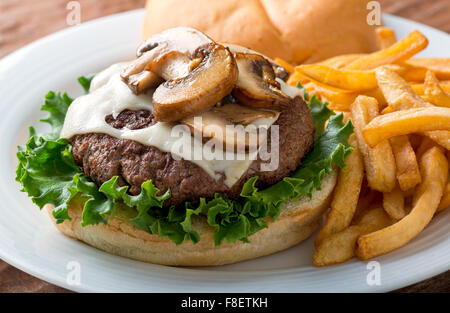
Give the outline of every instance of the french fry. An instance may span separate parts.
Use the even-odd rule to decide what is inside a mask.
[[[441,146],[448,150],[450,150],[450,131],[443,130],[440,130],[436,131],[432,131],[424,132],[423,134],[437,143]]]
[[[431,71],[428,68],[415,66],[409,63],[402,63],[400,64],[403,70],[399,73],[404,79],[410,82],[421,82],[425,80],[427,71]],[[436,73],[433,72],[436,76],[437,79],[445,81],[446,80],[450,79],[450,72],[447,72],[444,71]]]
[[[386,105],[386,101],[380,89],[378,88],[371,90],[357,92],[345,90],[333,90],[320,86],[316,85],[316,89],[317,93],[321,95],[325,100],[329,102],[331,108],[335,110],[344,111],[350,111],[350,106],[355,100],[358,95],[364,95],[375,98],[377,99],[380,108],[384,108]]]
[[[413,68],[421,68],[425,70],[425,71],[429,70],[435,73],[436,77],[440,80],[446,80],[450,79],[450,58],[411,58],[403,63]]]
[[[445,188],[443,197],[442,198],[438,208],[437,211],[438,212],[445,210],[445,209],[450,207],[450,182],[448,182]]]
[[[379,51],[380,50],[388,48],[397,42],[396,35],[394,30],[388,27],[380,26],[382,27],[377,27],[375,32],[376,36],[376,40]]]
[[[410,82],[421,82],[425,80],[427,71],[433,71],[428,68],[415,65],[408,60],[400,64],[403,70],[403,71],[398,73],[405,79]],[[450,79],[450,67],[441,71],[435,73],[437,79],[442,80],[446,80]]]
[[[381,90],[382,89],[377,88],[373,90],[370,90],[361,92],[361,94],[366,96],[374,98],[377,100],[379,109],[382,109],[386,107],[387,105],[386,99],[385,98]]]
[[[388,114],[378,116],[365,126],[362,132],[364,138],[367,144],[372,147],[385,140],[397,136],[420,132],[439,130],[450,130],[450,108],[432,107],[412,109],[402,111],[398,111]]]
[[[419,169],[415,153],[410,143],[408,136],[404,135],[402,136],[398,136],[390,138],[390,142],[395,159],[397,168],[397,179],[401,190],[406,191],[411,189],[421,182],[421,178]]]
[[[350,70],[367,70],[376,68],[383,65],[390,64],[400,63],[410,58],[427,47],[428,41],[426,37],[418,31],[413,31],[404,38],[386,49],[375,52],[359,58],[344,68]]]
[[[310,65],[300,65],[295,69],[309,78],[320,84],[336,88],[347,90],[355,90],[353,91],[368,90],[377,88],[377,80],[373,71],[352,71],[337,69],[325,65],[317,64],[312,64]]]
[[[437,143],[429,138],[430,137],[423,137],[421,142],[419,146],[416,150],[416,158],[419,159],[421,158],[424,153],[433,147],[437,147]]]
[[[439,198],[438,205],[441,199],[444,194],[444,190],[448,180],[448,170],[449,166],[448,161],[442,149],[438,147],[433,147],[428,150],[421,156],[421,160],[424,160],[431,151],[437,151],[433,153],[437,156],[434,158],[439,160],[434,162],[441,167],[441,171],[443,171],[442,180],[442,194]],[[422,196],[427,190],[427,186],[423,183],[416,187],[414,193],[412,203],[414,207],[420,200]],[[422,162],[421,164],[421,174],[424,182],[426,179],[425,175],[429,172],[426,172],[427,169],[422,168]],[[437,189],[438,194],[440,189]]]
[[[420,83],[413,83],[415,84],[411,84],[411,87],[416,94],[421,96],[424,95],[425,91],[425,89],[424,84]],[[448,81],[440,81],[440,85],[443,90],[447,93],[450,93],[450,81],[446,80]]]
[[[442,88],[434,73],[430,71],[427,71],[424,86],[424,96],[427,101],[437,106],[446,107],[450,108],[450,95],[445,92]]]
[[[331,203],[331,209],[327,217],[327,220],[316,238],[315,243],[317,247],[322,240],[330,235],[341,231],[350,225],[356,209],[358,201],[364,174],[364,168],[361,154],[359,150],[355,134],[352,134],[349,139],[349,144],[355,148],[350,155],[345,159],[346,167],[340,170],[337,183],[334,192],[333,199]]]
[[[403,66],[404,70],[400,75],[401,75],[403,79],[409,82],[423,82],[425,78],[427,70],[426,68],[418,67],[413,66],[405,63],[400,64]]]
[[[361,92],[371,90],[376,90],[378,87],[378,82],[374,71],[359,71],[343,69],[338,69],[320,64],[311,64],[307,65],[300,65],[295,69],[307,78],[327,88],[335,90],[342,90],[357,91]],[[385,65],[384,67],[396,73],[402,74],[405,70],[404,67],[397,65]]]
[[[393,110],[392,106],[388,106],[384,108],[381,113],[382,115],[385,114],[391,113],[394,112],[394,108]]]
[[[280,58],[277,58],[273,61],[279,65],[283,67],[285,69],[291,74],[295,72],[295,70],[294,66],[284,60]]]
[[[448,169],[448,162],[442,151],[438,148],[434,147],[424,153],[420,161],[420,169],[423,180],[416,190],[415,196],[417,198],[410,213],[399,221],[392,225],[377,231],[361,236],[357,241],[356,256],[362,260],[366,260],[391,251],[405,245],[425,228],[430,222],[438,207],[447,181]]]
[[[412,108],[428,107],[432,107],[432,104],[424,100],[415,93],[412,87],[408,84],[395,73],[385,68],[381,68],[376,71],[376,74],[380,88],[383,92],[389,104],[387,108],[383,110],[383,114],[391,113],[396,110],[400,110]],[[450,131],[441,130],[439,131],[425,132],[424,134],[432,139],[447,149],[450,149]],[[426,93],[431,87],[426,83],[423,89],[423,93]],[[430,71],[429,76],[429,80],[433,80],[433,75]],[[445,101],[440,103],[445,104]],[[444,92],[442,88],[439,89]],[[446,95],[440,94],[444,97]],[[440,96],[439,99],[443,99]]]
[[[324,87],[316,85],[316,91],[323,99],[329,103],[329,108],[339,111],[349,111],[350,104],[354,102],[354,101],[358,95],[358,92],[332,90]]]
[[[317,247],[313,260],[313,266],[325,266],[342,263],[350,259],[355,256],[355,248],[357,239],[362,235],[369,233],[390,225],[392,221],[384,212],[382,208],[378,207],[370,210],[366,212],[358,223],[347,228],[337,233],[332,234],[328,237],[324,238],[322,242]]]
[[[394,111],[414,108],[425,107],[431,107],[432,105],[423,99],[415,93],[410,85],[402,78],[397,74],[389,69],[390,68],[383,67],[376,69],[376,77],[380,88],[388,104]]]
[[[330,58],[320,62],[319,64],[325,65],[331,67],[339,69],[344,67],[362,56],[366,55],[364,54],[345,54],[347,55],[342,55]]]
[[[387,140],[380,142],[375,146],[369,147],[365,141],[362,132],[372,119],[378,115],[378,105],[376,99],[365,96],[358,96],[355,101],[350,107],[352,115],[352,121],[355,127],[355,133],[358,140],[358,146],[363,156],[368,183],[371,188],[383,192],[389,192],[393,190],[396,184],[396,168],[393,153],[390,145]]]
[[[383,193],[383,207],[387,214],[392,218],[396,220],[402,219],[406,215],[405,210],[404,206],[405,206],[404,196],[402,191],[398,186],[390,192]]]

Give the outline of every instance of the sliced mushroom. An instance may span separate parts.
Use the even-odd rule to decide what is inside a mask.
[[[186,70],[192,67],[189,60],[198,48],[202,46],[206,46],[215,42],[204,34],[192,28],[179,27],[170,29],[155,35],[146,40],[137,50],[137,59],[128,65],[121,74],[123,81],[137,94],[147,91],[148,89],[157,87],[161,82],[161,77],[167,80],[176,78],[181,73],[188,73]],[[170,63],[165,62],[168,58],[170,56]],[[161,64],[168,64],[162,68]]]
[[[140,57],[145,53],[149,51],[157,51],[158,54],[162,56],[168,52],[173,51],[178,51],[181,53],[188,55],[194,53],[197,48],[203,46],[213,43],[216,44],[213,40],[203,33],[193,28],[185,27],[177,27],[166,30],[147,39],[137,50],[137,56]],[[157,60],[156,56],[154,60]]]
[[[288,106],[291,101],[290,97],[281,91],[280,85],[276,80],[276,76],[271,63],[262,56],[257,54],[243,53],[234,53],[239,72],[239,77],[233,90],[232,94],[241,104],[253,107],[279,110]]]
[[[235,61],[230,51],[221,45],[217,44],[211,39],[202,33],[192,28],[179,27],[170,29],[147,40],[137,51],[138,59],[128,66],[122,73],[122,78],[130,87],[133,91],[144,92],[146,88],[155,87],[147,74],[139,74],[143,76],[132,76],[144,72],[149,72],[167,81],[158,86],[153,94],[154,114],[156,120],[168,122],[176,121],[184,117],[201,112],[213,106],[225,96],[230,93],[237,79],[238,71]]]
[[[155,91],[153,95],[154,113],[156,120],[168,122],[180,120],[181,118],[199,113],[213,106],[224,97],[231,92],[238,76],[238,70],[234,59],[230,51],[221,45],[213,44],[198,50],[193,56],[197,63],[200,58],[200,63],[184,77],[180,78],[171,79],[160,85]]]
[[[241,106],[237,104],[229,103],[222,106],[212,108],[195,117],[193,116],[182,119],[181,122],[186,125],[195,133],[199,134],[206,140],[212,139],[226,147],[234,148],[239,147],[245,147],[245,149],[252,149],[257,148],[259,132],[257,128],[251,129],[244,129],[244,127],[249,125],[257,120],[264,119],[271,119],[275,120],[280,113],[272,111],[265,111]],[[201,123],[196,123],[196,117],[201,117]],[[232,127],[241,125],[242,127]]]
[[[260,55],[262,56],[270,62],[277,78],[279,78],[286,82],[289,77],[289,71],[288,71],[282,66],[277,63],[272,59],[266,56],[255,51],[235,44],[223,43],[221,43],[225,46],[229,48],[232,53],[236,53],[255,54]]]

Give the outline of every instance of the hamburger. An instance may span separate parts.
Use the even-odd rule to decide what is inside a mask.
[[[343,115],[336,115],[315,97],[310,98],[300,86],[294,87],[286,84],[287,71],[267,56],[239,45],[219,43],[199,30],[187,27],[176,27],[151,36],[138,48],[136,60],[113,65],[91,78],[81,77],[79,81],[88,93],[74,100],[65,94],[48,93],[42,109],[50,113],[43,121],[50,124],[52,132],[38,135],[32,127],[27,145],[19,149],[17,178],[34,203],[47,210],[56,227],[64,234],[108,252],[142,261],[167,265],[202,266],[228,264],[269,254],[291,247],[311,235],[319,224],[320,218],[327,209],[336,180],[336,168],[345,166],[343,160],[352,150],[346,141],[352,132],[351,123],[343,124]]]

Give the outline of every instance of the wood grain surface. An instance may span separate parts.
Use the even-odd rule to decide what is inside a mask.
[[[39,38],[59,30],[69,27],[66,22],[68,11],[66,7],[69,1],[65,0],[0,0],[0,58],[17,49]],[[450,33],[450,0],[380,0],[383,12],[390,13],[423,23]],[[5,263],[0,260],[0,292],[68,292],[63,289],[33,277]],[[79,0],[81,7],[81,23],[99,17],[129,10],[142,8],[146,0]],[[396,291],[398,292],[439,292],[450,293],[450,271],[438,276],[408,287]]]

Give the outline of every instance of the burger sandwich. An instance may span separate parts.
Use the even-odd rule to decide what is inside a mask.
[[[139,46],[136,59],[113,65],[92,77],[81,77],[79,81],[87,93],[73,100],[66,94],[48,92],[42,109],[49,114],[43,121],[51,125],[50,133],[39,134],[31,127],[29,141],[18,152],[17,179],[36,205],[47,210],[61,233],[105,251],[138,260],[165,265],[200,266],[227,264],[271,254],[296,245],[314,232],[328,206],[336,181],[336,168],[345,166],[344,159],[353,150],[346,141],[352,132],[352,123],[344,123],[342,114],[336,115],[315,97],[310,98],[301,85],[293,86],[286,84],[288,72],[266,55],[240,46],[218,42],[195,28],[175,27],[152,35]]]

